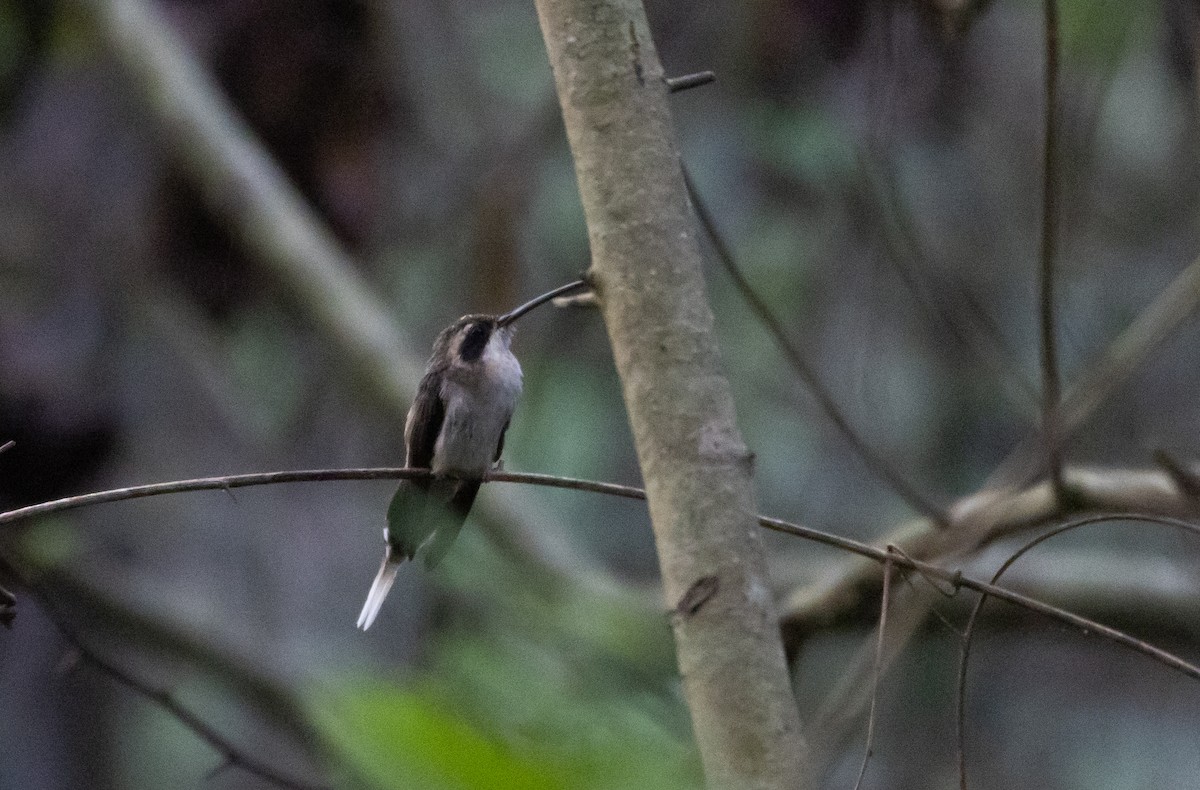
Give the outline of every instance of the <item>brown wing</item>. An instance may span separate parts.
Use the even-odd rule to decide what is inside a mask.
[[[405,434],[407,448],[406,457],[406,465],[414,468],[431,468],[435,447],[445,416],[445,409],[440,390],[441,375],[434,375],[432,371],[424,376],[419,385],[417,394],[407,416]]]
[[[387,538],[394,556],[401,559],[411,559],[417,550],[436,530],[447,512],[444,505],[434,502],[433,517],[428,517],[426,513],[435,497],[429,493],[434,481],[427,479],[401,480],[387,510]],[[414,468],[431,468],[435,447],[444,419],[445,411],[440,392],[440,378],[431,371],[422,378],[415,398],[407,416],[405,428],[406,452],[405,465]],[[448,499],[450,491],[443,494]]]
[[[493,459],[493,463],[499,462],[503,451],[506,433],[510,423],[510,420],[505,422],[500,434],[497,447]]]

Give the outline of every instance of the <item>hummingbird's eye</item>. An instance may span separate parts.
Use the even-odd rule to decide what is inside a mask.
[[[459,348],[459,357],[466,362],[473,362],[478,360],[482,355],[490,337],[492,329],[491,324],[486,322],[474,322],[467,328]]]

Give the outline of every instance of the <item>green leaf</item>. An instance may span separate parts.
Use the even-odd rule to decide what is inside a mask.
[[[79,534],[70,521],[60,516],[52,516],[38,520],[21,534],[19,546],[21,558],[38,569],[49,569],[65,564],[80,554],[83,549]]]
[[[1068,65],[1075,60],[1080,67],[1100,70],[1105,77],[1110,76],[1124,58],[1130,42],[1144,36],[1150,28],[1150,23],[1160,11],[1158,3],[1151,4],[1145,0],[1064,0],[1060,5],[1060,34],[1064,54]]]
[[[563,770],[513,751],[507,744],[482,732],[433,696],[372,681],[336,694],[331,704],[317,711],[315,718],[333,746],[355,770],[380,787],[410,790],[474,790],[478,788],[535,790],[571,787]]]

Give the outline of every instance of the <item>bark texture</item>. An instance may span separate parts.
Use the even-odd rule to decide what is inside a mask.
[[[538,0],[537,5],[574,159],[592,249],[591,279],[601,302],[645,482],[684,689],[708,782],[718,788],[794,788],[811,786],[799,718],[790,689],[774,605],[768,586],[751,479],[752,459],[737,428],[730,389],[721,369],[701,268],[701,256],[685,190],[663,76],[640,2],[629,0]]]

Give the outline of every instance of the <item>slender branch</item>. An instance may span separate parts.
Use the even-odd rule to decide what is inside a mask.
[[[1182,326],[1200,307],[1200,257],[1191,262],[1109,345],[1102,356],[1086,368],[1068,388],[1056,411],[1059,446],[1082,427],[1153,355],[1156,350]],[[989,476],[980,490],[1018,489],[1028,485],[1044,471],[1045,436],[1030,436],[1017,444]]]
[[[927,561],[970,553],[998,539],[1042,526],[1063,514],[1050,482],[1044,482],[1019,491],[986,491],[961,499],[949,509],[952,529],[940,530],[926,520],[914,520],[897,527],[875,544],[879,552],[888,544],[899,546],[915,558]],[[1071,495],[1070,503],[1074,514],[1137,511],[1184,518],[1193,513],[1194,500],[1177,486],[1170,475],[1160,470],[1110,469],[1087,467],[1067,467],[1063,473]],[[814,629],[852,618],[864,600],[878,595],[878,575],[872,564],[853,559],[837,574],[792,592],[783,608],[783,624],[789,651],[794,653],[803,638]]]
[[[956,570],[950,570],[902,555],[898,556],[890,552],[842,538],[836,538],[840,547],[869,558],[880,564],[890,561],[899,566],[916,570],[924,576],[950,583],[955,588],[965,588],[996,597],[1039,614],[1058,620],[1088,633],[1092,633],[1143,654],[1189,677],[1200,680],[1200,667],[1166,651],[1143,642],[1121,631],[1001,587],[974,579]],[[771,529],[800,537],[813,538],[813,530],[766,517],[760,517],[760,524]],[[1133,518],[1160,519],[1156,516],[1105,514],[1106,519]],[[830,539],[837,536],[824,535],[824,542],[835,545]]]
[[[244,751],[166,690],[156,687],[115,663],[103,657],[90,647],[68,623],[40,587],[32,582],[8,560],[0,555],[0,570],[12,577],[35,597],[48,618],[63,638],[78,654],[83,661],[160,707],[213,749],[224,759],[219,767],[236,766],[277,786],[294,790],[325,790],[325,786],[307,783],[288,776]]]
[[[237,488],[286,483],[349,480],[418,479],[430,476],[428,469],[388,468],[358,468],[284,471],[190,479],[120,488],[68,497],[15,509],[0,513],[0,525],[57,512],[93,505],[163,495],[205,490],[229,490]]]
[[[989,491],[965,498],[950,508],[952,529],[941,531],[926,521],[912,521],[892,531],[874,547],[878,552],[890,544],[903,548],[908,555],[922,561],[968,556],[992,541],[1045,525],[1062,516],[1060,505],[1049,480],[1021,491]],[[859,620],[865,604],[879,595],[878,559],[857,557],[848,561],[840,572],[794,591],[785,601],[781,625],[789,654],[795,656],[813,631]],[[1185,518],[1194,513],[1194,501],[1177,487],[1170,476],[1159,470],[1117,470],[1069,466],[1064,472],[1071,495],[1069,502],[1075,514],[1139,511]],[[829,726],[827,721],[815,720],[814,725],[829,742],[839,742],[850,733],[849,724],[868,701],[860,691],[870,682],[870,663],[860,661],[821,705],[821,711],[835,711],[841,726]],[[933,602],[926,598],[896,605],[888,639],[897,648],[912,638],[926,621]]]
[[[416,479],[430,475],[428,470],[403,468],[357,468],[269,472],[184,480],[102,491],[52,501],[0,513],[0,524],[85,506],[153,496],[203,490],[225,490],[243,487],[299,482],[395,479]],[[880,565],[890,562],[896,566],[917,571],[923,576],[949,583],[953,589],[966,588],[985,593],[1070,625],[1105,636],[1115,634],[1115,641],[1137,650],[1137,640],[1089,619],[1005,589],[915,558],[895,547],[878,547],[848,538],[779,519],[759,515],[757,519],[759,525],[770,530],[816,542],[850,552]],[[491,472],[485,478],[488,482],[525,484],[597,493],[631,499],[645,500],[645,491],[637,487],[573,478],[531,473]],[[1139,650],[1177,670],[1200,677],[1200,669],[1155,647],[1155,651]],[[1171,520],[1150,513],[1137,518]]]
[[[296,790],[320,790],[328,786],[307,783],[285,775],[273,767],[243,751],[167,691],[155,687],[115,664],[101,657],[84,644],[77,636],[58,619],[54,619],[55,624],[62,635],[78,652],[85,661],[163,709],[221,755],[225,761],[217,768],[222,769],[228,766],[237,767],[281,787]]]
[[[139,592],[131,588],[127,576],[118,569],[107,569],[94,562],[55,568],[37,577],[38,584],[52,593],[59,608],[73,614],[76,622],[85,623],[89,632],[117,637],[132,648],[183,662],[203,673],[260,714],[263,720],[297,743],[307,753],[320,760],[326,759],[326,750],[320,734],[309,722],[305,701],[297,696],[289,679],[286,663],[247,647],[236,633],[211,623],[191,623],[148,610]],[[23,561],[30,559],[18,554]]]
[[[921,494],[885,459],[868,444],[851,423],[812,365],[788,336],[782,325],[765,301],[754,289],[738,265],[688,171],[685,166],[683,171],[686,188],[696,214],[720,261],[751,310],[766,329],[798,377],[802,380],[821,408],[843,438],[873,474],[881,479],[914,510],[939,525],[946,525],[945,513]]]
[[[855,785],[853,790],[860,790],[868,764],[873,752],[879,680],[883,671],[884,651],[887,617],[890,601],[890,591],[892,579],[893,563],[890,556],[884,561],[883,570],[881,605],[878,626],[878,634],[876,642],[865,747],[862,761]]]
[[[1057,202],[1057,126],[1055,112],[1057,101],[1059,58],[1057,0],[1044,0],[1045,16],[1045,78],[1044,141],[1041,249],[1040,260],[1040,315],[1043,398],[1042,411],[1047,463],[1057,500],[1062,501],[1065,497],[1062,464],[1062,453],[1058,435],[1058,409],[1060,398],[1060,389],[1055,319],[1055,248],[1058,221]]]
[[[1200,504],[1200,478],[1193,472],[1180,460],[1167,450],[1160,448],[1154,451],[1153,456],[1155,461],[1170,477],[1175,486],[1184,494]]]
[[[1013,404],[1024,413],[1036,413],[1037,391],[1021,371],[996,324],[990,317],[986,308],[960,279],[950,279],[951,298],[930,290],[915,271],[931,255],[900,189],[896,175],[883,156],[868,150],[859,150],[857,158],[857,173],[865,199],[879,213],[882,239],[886,253],[885,257],[920,309],[930,317],[931,323],[941,323],[961,346],[983,362],[997,378],[1013,385],[1019,391],[1009,396]],[[957,302],[957,309],[951,306],[950,301]]]
[[[667,77],[663,79],[670,93],[675,93],[709,84],[716,80],[716,76],[714,72],[709,70],[699,72],[675,77]]]
[[[0,454],[14,447],[16,443],[12,440],[9,440],[0,445]]]
[[[399,479],[423,479],[432,475],[428,469],[411,468],[379,467],[279,471],[187,479],[113,489],[73,496],[0,512],[0,525],[49,514],[93,505],[165,495],[207,490],[222,490],[288,483]],[[646,499],[643,489],[623,485],[542,474],[493,471],[484,476],[486,481],[520,483],[594,492],[635,499]]]
[[[1200,536],[1200,526],[1184,520],[1153,515],[1129,513],[1111,513],[1082,518],[1067,523],[1034,538],[1021,547],[1004,562],[990,580],[995,585],[1015,562],[1034,548],[1053,537],[1085,526],[1121,520],[1146,522],[1179,528],[1195,536]],[[964,632],[958,669],[956,711],[956,735],[960,790],[967,790],[964,729],[965,719],[966,678],[975,625],[988,597],[986,593],[980,596],[973,609]],[[1101,626],[1087,631],[1142,653],[1195,679],[1200,680],[1200,668],[1186,662],[1170,653],[1108,626]]]

